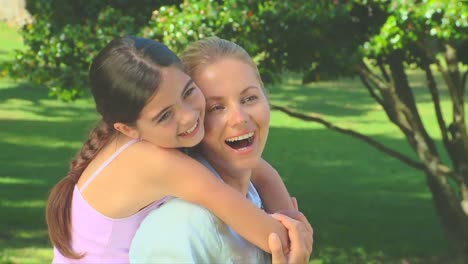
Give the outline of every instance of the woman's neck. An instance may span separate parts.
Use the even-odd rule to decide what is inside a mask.
[[[211,161],[208,158],[207,160],[223,180],[224,182],[240,192],[244,195],[247,195],[249,185],[251,180],[252,170],[237,170],[233,168],[229,168],[229,166],[223,166],[224,164],[218,164],[215,160]]]
[[[252,172],[250,169],[249,171],[239,172],[229,172],[229,173],[225,171],[218,172],[225,183],[229,185],[233,188],[237,190],[246,196],[247,195],[251,177]],[[218,171],[216,168],[214,169]]]

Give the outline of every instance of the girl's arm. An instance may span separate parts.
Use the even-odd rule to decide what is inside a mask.
[[[259,193],[263,203],[264,208],[268,213],[272,213],[283,210],[293,210],[294,208],[289,194],[278,172],[268,163],[262,159],[261,160],[256,168],[254,168],[252,178],[252,182]]]
[[[166,195],[175,196],[200,205],[206,208],[232,228],[243,237],[263,250],[271,253],[268,244],[268,237],[270,233],[278,233],[285,252],[289,251],[289,242],[287,232],[284,226],[253,204],[244,196],[238,191],[229,186],[210,172],[205,166],[188,156],[175,149],[160,149],[155,153],[147,153],[145,157],[153,157],[157,154],[158,159],[143,159],[145,160],[152,161],[142,165],[147,168],[150,173],[146,176],[147,183],[145,185],[147,192],[149,188],[167,191]]]

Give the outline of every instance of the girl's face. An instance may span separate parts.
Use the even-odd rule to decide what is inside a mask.
[[[260,159],[268,136],[270,113],[268,102],[253,68],[249,65],[235,58],[223,58],[202,68],[193,76],[194,80],[200,87],[206,98],[205,136],[201,145],[203,153],[219,172],[226,170],[232,172],[243,170],[249,170],[255,167]]]
[[[205,99],[202,93],[198,87],[189,76],[179,69],[175,67],[168,67],[160,70],[161,72],[162,81],[153,97],[145,106],[141,112],[136,124],[136,128],[141,138],[163,148],[169,148],[192,147],[199,143],[204,136],[204,129],[203,124],[205,109]]]

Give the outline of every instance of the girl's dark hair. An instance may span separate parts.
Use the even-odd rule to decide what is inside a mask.
[[[78,181],[82,173],[90,162],[105,145],[115,136],[116,132],[113,127],[113,123],[120,122],[130,125],[134,125],[139,116],[142,109],[155,93],[162,80],[160,69],[166,67],[174,66],[182,69],[182,65],[178,57],[164,45],[153,40],[128,36],[112,40],[93,60],[89,73],[92,93],[96,104],[96,108],[102,117],[98,126],[91,131],[88,139],[84,144],[81,150],[71,162],[69,173],[51,190],[46,210],[46,217],[50,239],[54,246],[66,257],[76,259],[83,257],[83,253],[78,253],[73,250],[71,243],[71,207],[74,187]]]

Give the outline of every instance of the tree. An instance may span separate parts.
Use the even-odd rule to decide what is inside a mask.
[[[165,0],[161,1],[141,0],[136,1],[122,0],[101,0],[83,1],[61,0],[28,0],[27,8],[33,16],[33,21],[25,25],[21,31],[25,48],[16,52],[15,60],[1,65],[9,76],[16,78],[24,78],[34,83],[47,86],[50,91],[50,95],[66,101],[70,101],[81,97],[84,90],[88,85],[88,68],[92,59],[97,53],[102,48],[113,38],[122,35],[138,35],[141,29],[151,17],[151,11],[165,4],[174,4],[181,1]]]
[[[330,79],[342,76],[359,76],[370,95],[385,111],[390,122],[397,126],[419,158],[415,160],[358,132],[337,127],[319,116],[301,114],[277,105],[273,108],[302,119],[319,122],[334,130],[357,137],[425,174],[428,186],[433,195],[434,206],[451,243],[452,248],[456,250],[461,258],[468,259],[468,140],[464,104],[465,86],[468,73],[468,6],[466,2],[453,0],[437,1],[433,0],[411,1],[402,0],[318,1],[226,1],[221,2],[208,0],[190,4],[188,0],[179,6],[164,7],[154,12],[148,29],[149,35],[159,39],[175,50],[181,50],[191,41],[210,35],[217,35],[239,43],[258,59],[262,75],[268,80],[273,80],[276,72],[286,69],[304,72],[304,83],[319,79]],[[450,164],[444,163],[433,139],[422,122],[406,71],[409,67],[417,67],[425,73],[428,91],[431,95],[445,151],[450,159]],[[434,68],[441,74],[449,92],[452,105],[452,118],[448,121],[444,119],[439,97],[439,89],[434,78]]]

